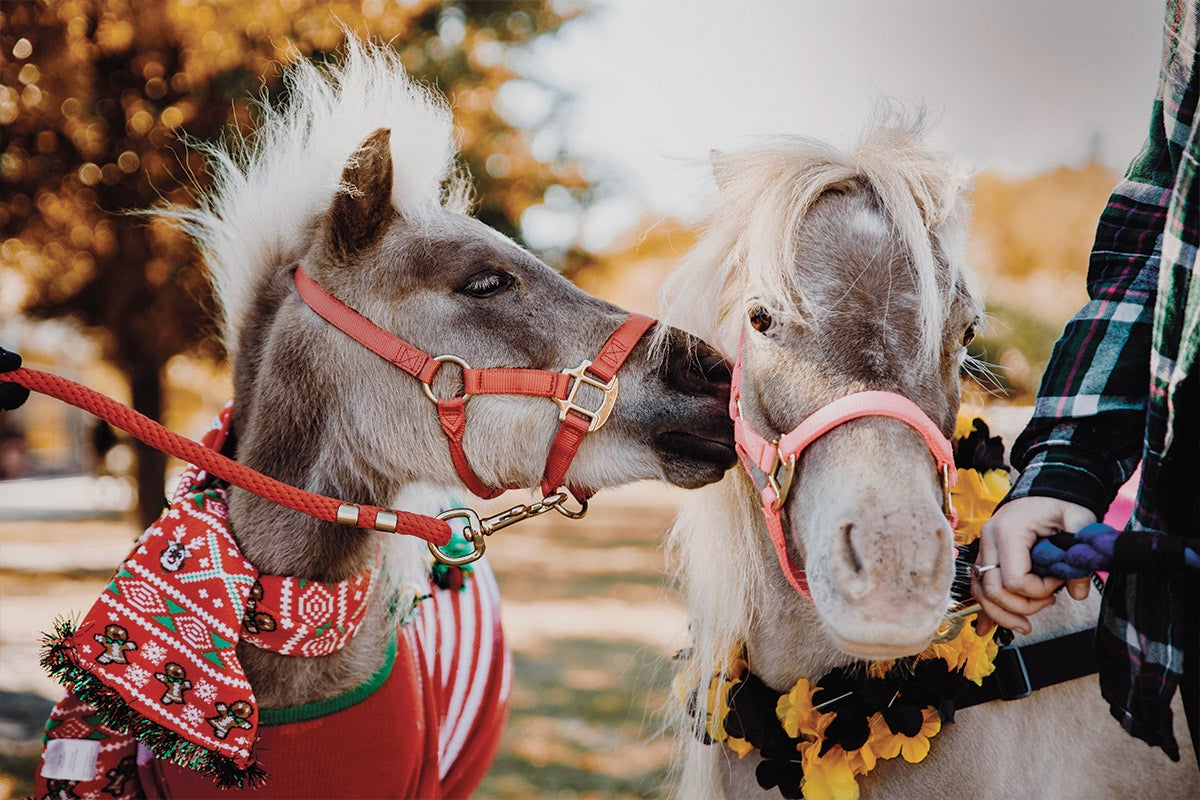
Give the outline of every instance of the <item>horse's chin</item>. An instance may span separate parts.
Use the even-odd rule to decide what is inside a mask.
[[[855,658],[872,661],[897,659],[920,654],[932,643],[932,635],[925,636],[907,643],[879,642],[860,641],[843,637],[827,628],[826,631],[835,646],[842,652]]]
[[[728,469],[736,462],[737,457],[731,441],[718,440],[680,431],[660,433],[654,440],[654,448],[661,462],[664,479],[672,484],[688,489],[694,489],[720,480]]]

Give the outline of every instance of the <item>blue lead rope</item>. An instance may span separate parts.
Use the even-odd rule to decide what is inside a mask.
[[[1185,569],[1200,569],[1200,547],[1196,539],[1144,531],[1121,531],[1100,522],[1086,526],[1074,533],[1063,532],[1037,541],[1031,551],[1034,572],[1039,575],[1067,579],[1084,578],[1097,571],[1142,572],[1164,572]]]

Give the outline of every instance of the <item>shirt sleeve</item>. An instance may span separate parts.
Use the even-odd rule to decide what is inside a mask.
[[[1161,95],[1155,104],[1149,137],[1112,194],[1099,220],[1087,277],[1089,301],[1069,322],[1055,346],[1043,376],[1031,422],[1013,445],[1012,464],[1022,472],[1006,500],[1027,496],[1050,496],[1083,505],[1102,517],[1121,485],[1130,477],[1141,456],[1150,383],[1150,351],[1163,231],[1178,155],[1166,136]]]

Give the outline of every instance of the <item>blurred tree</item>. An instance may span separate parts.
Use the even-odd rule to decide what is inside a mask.
[[[1066,321],[1087,299],[1084,279],[1098,218],[1119,175],[1093,158],[1075,166],[1060,166],[1032,176],[1014,178],[987,171],[977,176],[972,197],[973,217],[970,231],[968,261],[981,275],[986,288],[989,323],[971,347],[972,354],[999,366],[996,376],[1010,400],[1031,403],[1053,344]]]
[[[551,121],[549,112],[516,126],[498,111],[497,98],[508,85],[531,87],[513,67],[515,52],[557,29],[575,13],[550,0],[509,0],[485,3],[296,0],[222,1],[59,0],[0,4],[0,147],[0,268],[18,270],[28,288],[23,310],[35,318],[72,318],[99,341],[107,358],[127,376],[134,408],[152,418],[162,418],[164,365],[176,353],[222,356],[211,320],[212,297],[196,252],[176,231],[121,212],[146,208],[164,200],[187,202],[188,192],[205,183],[202,161],[180,144],[179,134],[210,140],[230,125],[246,130],[254,126],[252,96],[279,92],[281,65],[301,56],[330,57],[344,41],[343,25],[360,34],[392,42],[413,76],[449,97],[460,129],[463,162],[475,177],[479,218],[519,240],[521,215],[552,189],[586,201],[587,186],[575,164],[540,161],[530,152],[534,133]],[[139,517],[147,525],[160,511],[165,457],[147,448],[138,449]]]

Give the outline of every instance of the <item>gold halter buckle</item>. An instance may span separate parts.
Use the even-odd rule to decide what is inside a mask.
[[[794,478],[797,459],[795,453],[785,460],[781,459],[779,445],[781,439],[777,437],[772,443],[774,458],[771,468],[766,472],[766,479],[768,484],[775,493],[776,498],[772,505],[772,510],[776,512],[782,510]],[[782,471],[782,475],[778,474]]]
[[[952,501],[950,470],[951,466],[948,464],[943,464],[940,471],[943,494],[943,511],[947,519],[953,519],[954,511]]]
[[[585,360],[577,368],[561,370],[563,373],[573,378],[566,399],[554,398],[559,408],[559,420],[564,420],[569,412],[574,412],[589,421],[588,433],[597,430],[605,424],[615,405],[619,391],[619,382],[615,375],[610,381],[604,382],[586,372],[593,362]],[[576,397],[581,386],[587,386],[601,391],[603,396],[599,408],[591,409],[577,404]]]

